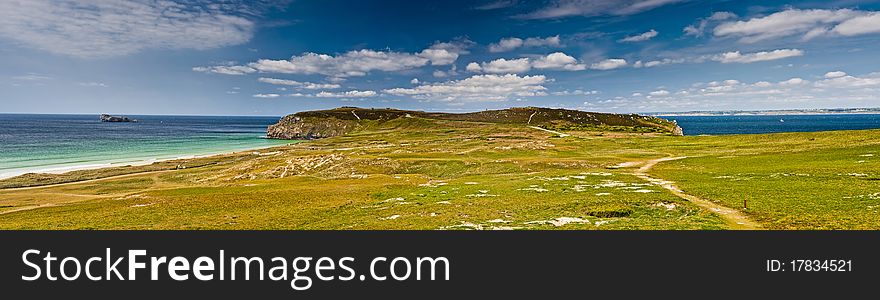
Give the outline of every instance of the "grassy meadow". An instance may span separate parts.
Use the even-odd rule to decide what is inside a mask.
[[[682,192],[734,210],[759,224],[762,229],[880,229],[880,130],[716,136],[671,136],[648,132],[594,131],[598,128],[549,128],[565,132],[565,136],[521,125],[413,118],[401,118],[389,121],[369,123],[359,132],[284,146],[213,157],[157,163],[153,165],[78,171],[60,175],[29,175],[0,181],[0,229],[505,229],[727,229],[735,227],[723,213],[678,196],[669,190],[670,184]],[[666,157],[685,157],[643,168],[647,161]],[[642,173],[665,182],[644,180]]]

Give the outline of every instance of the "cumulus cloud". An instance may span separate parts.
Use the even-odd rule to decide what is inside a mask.
[[[467,64],[465,69],[469,72],[482,72],[482,68],[479,63],[474,62],[470,62],[472,63]]]
[[[650,40],[658,35],[657,31],[653,29],[650,30],[641,34],[626,37],[617,41],[621,42],[638,42]]]
[[[529,71],[531,68],[531,63],[529,58],[525,58],[515,59],[508,60],[503,58],[500,58],[486,63],[481,64],[481,68],[484,72],[491,73],[498,73],[502,74],[513,73],[520,73]]]
[[[544,38],[536,37],[532,37],[525,39],[515,37],[503,38],[498,42],[489,45],[488,50],[493,53],[506,52],[514,50],[521,47],[557,47],[561,46],[561,41],[559,35]]]
[[[556,52],[537,58],[532,61],[532,67],[539,69],[553,69],[573,71],[586,70],[586,65],[579,63],[578,60],[573,57],[561,52]]]
[[[714,28],[714,35],[719,37],[730,36],[739,37],[739,41],[745,43],[752,43],[770,39],[794,36],[801,36],[802,39],[806,40],[822,36],[850,36],[874,33],[880,32],[880,16],[879,12],[847,9],[830,10],[824,9],[812,9],[808,10],[794,9],[790,9],[761,17],[753,18],[745,21],[725,22]]]
[[[579,62],[573,57],[561,52],[556,52],[547,55],[531,58],[528,57],[515,59],[509,59],[501,58],[487,62],[480,63],[478,64],[474,62],[470,63],[466,66],[466,70],[470,72],[481,72],[498,74],[519,73],[529,72],[532,69],[546,69],[557,70],[578,71],[587,69],[587,66]]]
[[[465,79],[433,84],[426,84],[411,88],[396,88],[384,90],[389,94],[399,96],[410,96],[416,99],[446,101],[503,101],[513,97],[541,96],[546,95],[544,83],[548,81],[544,75],[526,76],[520,76],[512,74],[501,75],[487,74],[485,75],[476,75]]]
[[[866,91],[875,94],[880,91],[876,89],[880,88],[880,72],[871,73],[861,76],[856,76],[848,75],[844,72],[838,71],[826,73],[825,79],[815,82],[814,86],[821,88],[832,88],[848,90],[856,88],[873,88]]]
[[[444,43],[436,43],[430,47],[418,53],[407,53],[391,51],[379,51],[366,49],[351,51],[338,55],[321,54],[308,52],[298,56],[294,56],[287,60],[262,59],[245,65],[230,65],[203,67],[194,67],[195,71],[235,75],[239,75],[257,72],[268,73],[299,74],[319,74],[337,78],[357,76],[364,76],[373,71],[381,71],[390,72],[408,70],[430,65],[451,65],[462,54],[466,54],[469,40]]]
[[[847,75],[848,74],[842,71],[832,71],[825,74],[824,73],[824,78],[829,79],[833,78],[837,78],[842,77]]]
[[[590,66],[591,69],[602,70],[610,70],[619,68],[624,67],[628,65],[627,61],[625,59],[615,58],[610,59],[606,59],[595,63]]]
[[[427,49],[424,50],[417,55],[419,56],[428,59],[432,65],[449,65],[454,63],[460,55],[469,54],[468,48],[473,45],[473,42],[466,40],[458,40],[450,42],[437,42]]]
[[[323,84],[307,82],[302,82],[291,80],[280,79],[272,78],[262,77],[257,80],[260,82],[267,83],[275,85],[283,85],[290,86],[298,88],[315,90],[316,89],[336,89],[342,87],[338,84]]]
[[[749,63],[782,59],[792,57],[802,56],[804,52],[798,49],[777,49],[779,50],[757,52],[753,53],[746,53],[744,54],[737,51],[723,53],[712,57],[712,60],[718,61],[724,63]]]
[[[780,85],[789,86],[796,85],[800,85],[808,83],[808,81],[801,78],[796,77],[783,81],[779,82]]]
[[[682,0],[554,0],[548,5],[532,12],[516,16],[517,18],[528,19],[553,19],[574,16],[620,15],[630,15],[653,9],[665,5],[684,1]]]
[[[374,97],[378,95],[378,93],[374,91],[368,90],[364,91],[354,90],[343,92],[335,93],[323,91],[316,94],[313,96],[320,98],[359,98]]]
[[[259,93],[261,94],[254,94],[253,97],[258,98],[276,98],[280,96],[279,94],[269,93],[271,94],[265,94]]]
[[[124,0],[105,1],[93,0],[80,1],[68,0],[52,1],[0,1],[0,37],[13,41],[23,46],[63,55],[86,58],[98,58],[128,55],[148,49],[209,49],[245,43],[252,37],[255,25],[253,20],[270,5],[256,1],[228,1],[221,5],[198,0],[194,1],[175,0],[171,1]]]
[[[511,51],[520,47],[522,47],[524,41],[520,38],[513,37],[511,38],[504,38],[500,40],[500,41],[496,43],[490,44],[488,48],[490,52],[496,53],[501,52]]]

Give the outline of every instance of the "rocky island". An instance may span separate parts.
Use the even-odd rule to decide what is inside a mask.
[[[137,122],[137,120],[136,119],[132,119],[128,117],[124,116],[115,116],[107,114],[101,114],[99,119],[103,122]]]
[[[304,140],[332,137],[360,131],[370,126],[404,118],[476,122],[510,124],[519,124],[553,130],[632,132],[679,135],[683,135],[682,130],[675,122],[656,117],[631,114],[618,114],[587,112],[575,110],[532,107],[525,107],[465,113],[447,113],[416,111],[387,108],[377,109],[350,107],[341,107],[336,109],[298,112],[284,117],[277,123],[268,127],[267,134],[268,138]]]

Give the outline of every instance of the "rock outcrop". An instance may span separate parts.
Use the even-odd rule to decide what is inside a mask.
[[[321,117],[299,116],[295,114],[284,117],[279,122],[268,127],[267,134],[268,138],[297,140],[316,139],[342,135],[353,131],[359,128],[357,120],[348,120],[340,119],[331,116]]]
[[[103,122],[137,122],[137,120],[129,118],[125,116],[114,116],[107,114],[101,114],[99,119]]]

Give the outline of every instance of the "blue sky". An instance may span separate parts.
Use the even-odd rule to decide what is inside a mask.
[[[439,111],[470,111],[518,106],[546,106],[606,112],[662,112],[698,110],[880,107],[880,3],[876,1],[679,1],[675,0],[419,1],[150,1],[96,0],[14,1],[0,1],[0,113],[87,113],[245,115],[281,115],[298,111],[342,106],[385,107]]]

